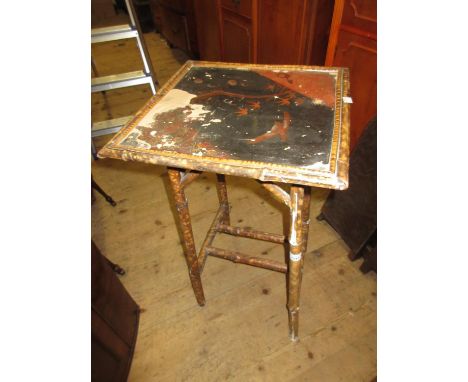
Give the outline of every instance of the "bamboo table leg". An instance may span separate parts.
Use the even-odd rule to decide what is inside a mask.
[[[217,182],[216,184],[218,196],[219,201],[220,205],[224,204],[226,208],[226,210],[222,223],[228,225],[230,225],[229,202],[228,201],[226,182],[225,179],[225,175],[221,174],[216,174],[217,178]]]
[[[298,341],[299,307],[300,291],[302,278],[303,262],[303,255],[306,251],[309,225],[310,196],[311,188],[303,186],[291,186],[289,200],[291,219],[289,237],[290,250],[288,266],[288,295],[287,304],[289,320],[289,335],[292,341]],[[170,182],[178,216],[178,222],[182,231],[184,251],[188,266],[191,283],[199,305],[204,306],[205,300],[200,275],[200,263],[196,253],[187,200],[183,190],[184,186],[181,175],[183,171],[176,169],[168,169]],[[224,211],[222,216],[218,222],[217,230],[222,226],[229,227],[229,205],[224,174],[217,174],[217,192],[220,205]]]
[[[299,307],[299,303],[303,264],[303,248],[308,244],[304,242],[304,232],[308,226],[307,221],[303,220],[304,206],[310,203],[310,199],[304,198],[304,187],[300,186],[292,186],[290,191],[291,205],[291,217],[289,238],[290,248],[288,274],[288,299],[287,304],[289,319],[289,335],[291,340],[298,341]],[[304,215],[308,215],[306,211]]]
[[[178,215],[178,222],[182,231],[184,252],[189,270],[190,280],[198,303],[201,307],[205,304],[205,300],[203,291],[195,246],[187,200],[181,184],[181,171],[176,169],[168,169],[168,173],[176,208]]]
[[[306,186],[305,188],[304,186],[304,197],[302,213],[303,227],[303,243],[302,252],[304,255],[307,251],[308,238],[310,218],[310,213],[311,191],[311,187]]]

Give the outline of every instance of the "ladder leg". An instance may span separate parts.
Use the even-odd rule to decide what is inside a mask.
[[[94,123],[91,127],[93,137],[118,132],[123,125],[128,121],[122,123],[122,119],[128,119],[132,117],[113,118],[106,91],[109,90],[144,84],[149,84],[153,95],[156,94],[158,83],[145,42],[141,27],[137,18],[135,9],[133,4],[133,0],[125,0],[126,7],[130,20],[130,24],[119,25],[102,28],[95,28],[91,30],[91,43],[96,43],[114,41],[122,39],[135,38],[140,55],[144,66],[143,70],[139,70],[130,72],[104,76],[99,75],[93,56],[91,54],[91,65],[93,74],[91,82],[91,89],[92,93],[101,92],[103,96],[106,109],[108,116],[108,120]],[[92,142],[92,152],[94,159],[97,159],[95,147]]]
[[[137,42],[138,48],[140,52],[141,57],[143,61],[145,73],[151,75],[152,83],[151,87],[153,94],[156,94],[156,86],[160,86],[155,76],[154,70],[151,61],[150,56],[146,47],[142,30],[138,20],[136,16],[136,12],[133,4],[133,0],[125,0],[127,7],[130,19],[131,25],[135,27],[138,31]]]
[[[94,144],[92,137],[91,140],[91,152],[94,160],[98,160],[96,148]]]
[[[99,76],[95,62],[93,57],[91,54],[91,65],[94,76],[97,77]]]

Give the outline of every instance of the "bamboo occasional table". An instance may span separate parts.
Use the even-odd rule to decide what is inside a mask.
[[[168,166],[168,172],[183,237],[183,244],[193,290],[199,305],[205,305],[201,276],[207,256],[213,256],[280,272],[287,273],[287,303],[290,339],[298,340],[299,299],[304,254],[307,246],[311,186],[343,190],[348,187],[349,141],[349,82],[347,69],[318,67],[255,65],[188,61],[135,116],[99,153],[99,157],[137,161]],[[291,219],[288,237],[230,225],[228,198],[224,174],[248,177],[258,180],[277,199],[290,208]],[[219,209],[198,255],[195,247],[187,201],[183,189],[204,171],[216,173]],[[289,242],[289,264],[213,247],[212,243],[217,233],[222,233],[279,243]],[[290,193],[276,183],[290,183]]]

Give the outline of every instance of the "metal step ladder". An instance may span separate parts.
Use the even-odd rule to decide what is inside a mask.
[[[148,84],[151,88],[153,95],[156,93],[156,87],[159,85],[155,77],[154,72],[144,40],[141,28],[136,15],[132,0],[125,0],[128,12],[130,23],[126,24],[100,28],[94,28],[91,32],[91,44],[132,38],[136,39],[139,50],[143,63],[144,68],[141,70],[113,75],[94,77],[91,81],[91,92],[104,92],[110,90],[144,84]],[[93,156],[96,158],[96,151],[93,143],[92,138],[99,136],[118,132],[133,116],[127,116],[93,123],[91,130],[91,139]],[[97,75],[97,70],[92,58],[92,65],[95,75]]]

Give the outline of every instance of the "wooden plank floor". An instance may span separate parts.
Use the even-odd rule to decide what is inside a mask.
[[[288,338],[285,278],[283,274],[209,257],[203,275],[206,304],[204,308],[198,307],[191,288],[171,205],[167,195],[168,181],[164,167],[112,160],[99,160],[92,163],[93,178],[118,202],[114,209],[97,194],[92,209],[92,237],[105,256],[124,267],[127,273],[120,279],[142,309],[138,338],[129,381],[371,381],[376,374],[376,276],[372,273],[365,276],[358,271],[360,261],[350,262],[347,257],[348,248],[328,224],[315,219],[327,195],[327,190],[313,190],[309,244],[305,259],[301,303],[299,343],[292,343]],[[231,219],[237,225],[251,226],[266,231],[283,233],[288,217],[286,208],[270,198],[256,182],[243,178],[227,177],[229,195],[232,206]],[[205,174],[187,189],[196,242],[199,248],[218,207],[214,175]],[[134,113],[151,96],[148,88],[107,92],[107,102],[100,93],[92,97],[93,121]],[[131,54],[130,41],[101,44],[92,49],[99,69],[104,74],[132,69],[138,57],[136,50]],[[164,83],[183,61],[183,55],[171,51],[157,33],[149,33],[145,37],[160,83]],[[284,260],[284,247],[273,244],[223,235],[216,238],[215,245],[249,253]],[[101,137],[96,140],[97,147],[102,146],[109,137]]]

